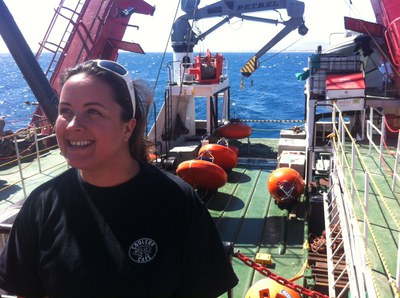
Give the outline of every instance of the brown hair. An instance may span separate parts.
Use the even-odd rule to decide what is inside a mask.
[[[150,107],[153,101],[153,95],[150,86],[144,80],[136,79],[131,81],[135,91],[136,109],[135,113],[136,127],[129,140],[129,148],[131,156],[138,161],[143,162],[148,162],[148,150],[150,144],[145,135],[147,123],[147,115]],[[108,84],[112,89],[115,95],[113,99],[122,108],[121,119],[126,122],[132,118],[132,104],[131,102],[128,88],[124,79],[111,72],[97,66],[95,61],[90,60],[75,66],[66,70],[60,80],[62,87],[69,78],[77,74],[81,74],[82,73],[99,79]]]

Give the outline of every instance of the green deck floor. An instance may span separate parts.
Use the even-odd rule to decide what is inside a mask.
[[[233,242],[235,251],[239,251],[251,259],[255,259],[256,254],[260,252],[270,254],[273,264],[271,271],[288,279],[293,277],[302,269],[304,262],[304,252],[303,248],[304,238],[304,221],[297,218],[287,220],[287,211],[280,209],[274,199],[270,197],[267,187],[268,176],[276,168],[276,164],[271,163],[266,166],[237,167],[229,174],[228,183],[223,187],[208,201],[207,206],[214,220],[223,241]],[[245,297],[245,293],[254,282],[265,277],[234,257],[233,263],[234,269],[240,280],[238,285],[234,290],[234,297]],[[286,250],[278,250],[286,245]]]
[[[395,191],[391,190],[394,159],[385,149],[385,160],[379,168],[379,157],[375,150],[369,151],[369,146],[364,144],[359,144],[358,148],[363,158],[364,164],[357,158],[355,164],[355,181],[357,185],[358,196],[356,192],[351,203],[353,205],[357,220],[359,224],[359,231],[363,234],[365,218],[366,213],[370,226],[370,230],[367,234],[367,254],[375,285],[378,290],[378,296],[383,297],[396,297],[390,286],[387,278],[388,274],[393,281],[396,277],[396,271],[399,240],[400,204],[400,185],[396,184]],[[365,207],[365,172],[370,172],[372,179],[369,183],[368,194],[368,208]],[[346,181],[350,184],[350,175],[346,175]],[[395,152],[395,148],[390,148],[391,152]]]

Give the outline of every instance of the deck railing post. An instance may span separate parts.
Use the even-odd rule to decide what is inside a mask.
[[[364,200],[364,205],[366,214],[364,216],[364,235],[365,247],[368,247],[368,229],[367,220],[369,201],[369,177],[368,172],[365,172],[365,177],[364,181],[365,185]]]
[[[392,187],[391,187],[393,192],[395,192],[396,184],[397,181],[395,180],[400,180],[400,176],[398,174],[398,168],[400,152],[400,134],[399,132],[398,136],[396,154],[395,159],[395,163],[393,169],[394,167],[393,174],[392,183]]]
[[[21,162],[21,158],[18,146],[17,137],[15,133],[13,137],[13,138],[15,146],[15,150],[18,162],[19,171],[22,185],[24,196],[25,199],[27,197],[26,192],[26,191],[23,174]]]
[[[369,127],[369,152],[367,153],[371,154],[372,145],[373,137],[373,110],[375,109],[371,108],[370,111],[370,118],[369,122],[370,120]]]
[[[396,286],[398,290],[400,287],[400,246],[398,246],[397,259],[396,276]],[[400,243],[400,232],[399,235],[399,242],[397,243]]]
[[[338,131],[340,135],[339,137],[338,135],[338,141],[340,136],[340,139],[341,145],[343,149],[339,151],[343,152],[342,153],[341,160],[342,164],[344,164],[345,152],[345,135],[344,124],[342,120],[342,115],[341,111],[339,111],[338,120]]]
[[[356,143],[352,142],[352,146],[351,161],[351,173],[352,177],[355,177],[355,154],[356,156],[355,144]],[[354,187],[355,189],[354,183],[351,183],[351,198],[353,203],[354,201],[355,194]]]
[[[386,134],[386,129],[385,131],[386,125],[386,117],[384,116],[382,117],[381,130],[380,144],[379,159],[379,168],[381,171],[382,165],[383,146]]]
[[[39,172],[42,173],[40,159],[40,152],[38,142],[37,132],[36,128],[33,130],[34,134],[34,138],[36,151],[36,155],[38,163]]]

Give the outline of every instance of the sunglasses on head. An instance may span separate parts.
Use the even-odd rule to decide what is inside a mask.
[[[135,116],[136,104],[135,97],[135,93],[131,77],[128,71],[122,66],[116,62],[109,60],[103,60],[97,59],[99,60],[93,60],[96,66],[107,71],[111,72],[124,80],[128,88],[131,100],[133,113],[132,118],[136,117]]]

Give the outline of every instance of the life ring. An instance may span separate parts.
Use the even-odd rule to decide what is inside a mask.
[[[198,156],[203,156],[212,158],[214,163],[218,165],[225,170],[228,171],[232,170],[233,168],[237,166],[238,158],[237,154],[232,149],[228,147],[223,145],[213,144],[208,144],[201,147],[199,151]]]
[[[192,186],[201,188],[210,189],[217,189],[221,187],[227,183],[227,175],[225,171],[221,167],[216,164],[205,160],[196,159],[192,160],[185,161],[179,164],[176,170],[177,175]]]
[[[296,291],[289,288],[269,278],[265,278],[258,281],[250,287],[245,296],[245,298],[257,298],[261,297],[278,298],[301,298],[300,294]]]
[[[282,167],[275,170],[270,174],[268,181],[268,189],[272,197],[279,203],[292,203],[296,201],[304,191],[305,183],[301,175],[295,170],[291,168],[286,167]]]
[[[224,137],[230,139],[242,139],[247,138],[251,135],[252,131],[252,127],[244,123],[240,122],[230,122],[218,128],[218,132],[221,137]]]

